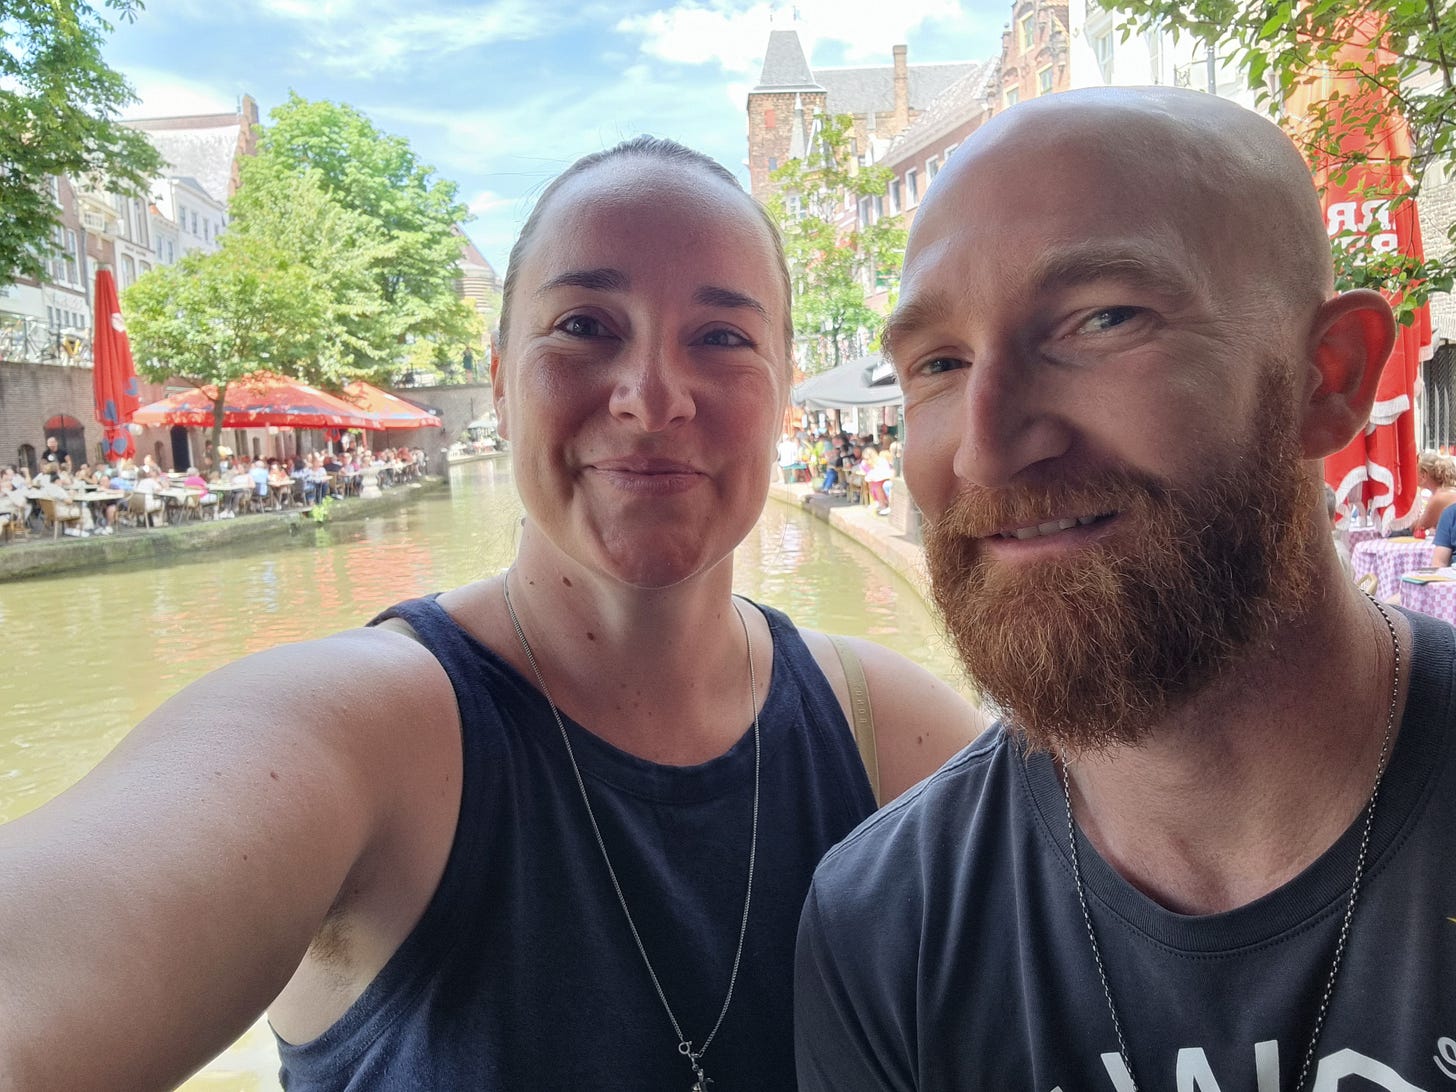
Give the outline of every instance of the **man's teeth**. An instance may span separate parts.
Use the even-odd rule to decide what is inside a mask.
[[[1020,528],[1010,532],[1003,533],[997,537],[1025,540],[1053,534],[1070,529],[1076,526],[1090,524],[1100,517],[1093,515],[1076,518],[1066,518],[1037,525]]]

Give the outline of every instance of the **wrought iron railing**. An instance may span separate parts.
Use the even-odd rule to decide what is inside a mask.
[[[89,332],[81,329],[61,329],[52,327],[32,316],[0,311],[0,361],[8,362],[90,367],[92,363],[91,338]]]

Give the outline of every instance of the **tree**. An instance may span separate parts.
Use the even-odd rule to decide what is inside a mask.
[[[842,231],[837,222],[847,194],[856,208],[862,198],[882,202],[894,173],[885,167],[857,166],[850,147],[851,115],[821,117],[807,157],[790,160],[771,174],[778,188],[766,205],[783,233],[794,292],[795,332],[812,339],[804,370],[811,373],[841,364],[844,355],[862,334],[874,336],[884,317],[866,304],[865,276],[876,284],[893,283],[903,258],[906,234],[896,218],[881,217],[865,227]]]
[[[1315,0],[1306,4],[1280,0],[1109,0],[1109,7],[1127,16],[1122,33],[1165,30],[1188,35],[1242,68],[1261,105],[1279,117],[1296,91],[1316,88],[1310,113],[1293,132],[1311,163],[1332,162],[1336,181],[1354,167],[1370,161],[1364,150],[1348,150],[1341,134],[1376,132],[1393,113],[1408,123],[1411,139],[1410,156],[1395,161],[1415,181],[1409,197],[1418,196],[1422,180],[1433,166],[1441,166],[1448,179],[1456,176],[1456,11],[1438,0]],[[1402,318],[1435,291],[1450,291],[1456,269],[1456,250],[1421,263],[1388,254],[1373,260],[1351,245],[1353,233],[1341,233],[1333,241],[1340,287],[1381,287],[1400,296]],[[1364,40],[1359,28],[1377,27],[1382,48],[1350,49],[1351,40]],[[1456,249],[1456,224],[1441,225]]]
[[[314,171],[291,179],[286,201],[280,192],[258,202],[246,220],[235,220],[215,253],[190,253],[176,264],[151,270],[125,291],[123,302],[139,373],[158,382],[175,376],[198,387],[216,385],[213,444],[220,442],[222,408],[229,384],[261,368],[321,386],[338,387],[361,372],[356,359],[371,347],[360,339],[359,331],[373,329],[385,307],[378,294],[373,265],[384,248],[374,224],[335,203]]]
[[[85,178],[100,188],[130,195],[145,195],[164,161],[143,134],[118,122],[119,111],[136,100],[124,78],[104,63],[100,46],[113,27],[101,14],[108,9],[129,22],[142,7],[140,0],[8,0],[0,10],[0,211],[0,286],[20,277],[42,278],[60,212],[51,190],[51,176]]]
[[[326,101],[312,102],[295,95],[269,115],[273,124],[261,133],[257,155],[243,164],[240,189],[234,201],[235,220],[248,221],[300,177],[311,172],[333,202],[370,224],[376,245],[371,251],[370,270],[382,308],[361,317],[351,334],[357,344],[356,363],[382,381],[405,369],[446,371],[458,363],[481,329],[473,308],[458,297],[455,287],[465,240],[454,227],[468,218],[468,209],[458,201],[455,183],[433,177],[433,168],[419,163],[405,139],[380,133],[369,120],[350,107]]]

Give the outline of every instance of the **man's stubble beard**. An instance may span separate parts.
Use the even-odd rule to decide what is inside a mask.
[[[1086,481],[1001,489],[967,488],[940,519],[927,526],[925,548],[934,601],[972,679],[1006,714],[1009,725],[1034,748],[1075,753],[1140,742],[1158,719],[1205,686],[1282,620],[1306,608],[1316,583],[1316,560],[1307,535],[1319,492],[1303,468],[1295,423],[1292,370],[1271,363],[1260,387],[1260,413],[1245,447],[1219,472],[1185,487],[1129,470],[1108,471]],[[1063,559],[1012,565],[987,561],[977,537],[1058,518],[1118,511],[1120,523],[1104,539]]]

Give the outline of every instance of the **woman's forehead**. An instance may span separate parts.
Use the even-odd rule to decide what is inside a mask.
[[[771,238],[749,198],[740,190],[695,168],[645,159],[638,162],[603,163],[570,180],[551,197],[525,255],[523,273],[530,271],[532,280],[558,275],[561,267],[581,264],[622,268],[666,262],[705,266],[705,275],[717,267],[744,272],[774,275],[775,256]]]

